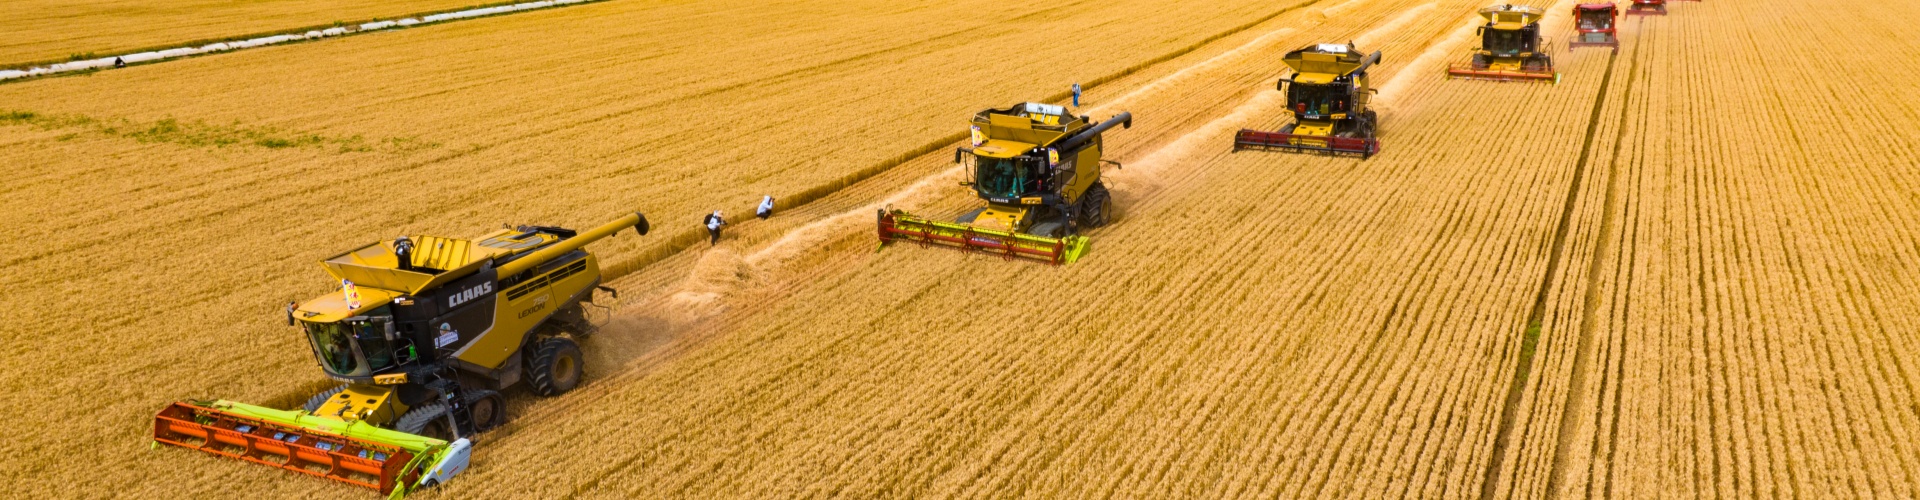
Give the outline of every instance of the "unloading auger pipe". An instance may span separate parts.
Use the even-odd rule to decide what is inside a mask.
[[[1122,125],[1130,129],[1132,118],[1130,112],[1123,112],[1108,120],[1083,131],[1052,146],[1062,152],[1071,151],[1105,131],[1117,125]]]
[[[1363,58],[1361,65],[1349,74],[1357,74],[1365,71],[1371,66],[1380,62],[1382,58],[1382,51],[1376,51]]]
[[[636,212],[629,215],[566,239],[547,247],[500,265],[497,269],[497,275],[503,277],[512,276],[545,262],[578,249],[586,245],[611,235],[628,227],[633,227],[641,236],[649,232],[649,224],[642,213]]]

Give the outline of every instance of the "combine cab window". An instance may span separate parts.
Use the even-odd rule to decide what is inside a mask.
[[[1600,10],[1592,10],[1588,11],[1582,11],[1579,22],[1579,28],[1583,30],[1601,30],[1610,28],[1611,20],[1609,12]]]
[[[368,372],[362,368],[354,351],[351,328],[343,323],[304,323],[306,330],[311,339],[325,369],[331,374],[343,376],[363,376]]]
[[[981,195],[991,198],[1017,198],[1034,188],[1033,183],[1036,178],[1031,159],[1023,157],[1011,159],[1005,159],[978,157],[976,161],[976,188]]]
[[[1511,56],[1524,52],[1534,52],[1534,40],[1529,30],[1506,30],[1486,29],[1484,37],[1485,47],[1496,55]]]
[[[396,345],[386,340],[386,324],[388,320],[389,309],[384,306],[373,313],[377,319],[370,321],[356,328],[358,335],[358,342],[372,372],[378,372],[395,365]]]
[[[1345,85],[1336,81],[1336,84],[1325,85],[1303,84],[1293,84],[1289,86],[1288,95],[1289,109],[1300,115],[1311,118],[1317,118],[1339,113],[1348,113],[1351,106],[1350,94],[1346,89]]]
[[[343,376],[366,376],[393,366],[396,362],[396,345],[386,339],[386,324],[390,319],[390,309],[384,306],[367,314],[364,321],[341,321],[333,323],[302,322],[325,369],[332,375]]]

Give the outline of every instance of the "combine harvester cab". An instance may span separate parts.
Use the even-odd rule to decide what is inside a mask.
[[[1633,0],[1626,14],[1628,15],[1645,16],[1663,16],[1667,15],[1666,0]]]
[[[1554,69],[1548,45],[1541,39],[1539,21],[1546,11],[1535,7],[1500,4],[1478,10],[1479,15],[1488,21],[1477,30],[1482,42],[1466,63],[1451,64],[1448,70],[1449,77],[1506,82],[1519,81],[1523,82],[1558,83],[1560,76]]]
[[[1370,108],[1370,100],[1376,90],[1371,88],[1367,70],[1382,59],[1379,51],[1364,55],[1352,45],[1320,44],[1287,53],[1283,60],[1295,73],[1277,82],[1276,88],[1287,96],[1287,109],[1294,117],[1294,121],[1275,132],[1245,129],[1236,133],[1234,150],[1253,149],[1293,152],[1359,155],[1364,159],[1380,152],[1376,136],[1378,121],[1376,112]]]
[[[503,423],[506,409],[499,391],[523,382],[537,395],[554,396],[571,390],[581,379],[582,356],[575,340],[593,333],[585,311],[595,290],[603,290],[597,259],[582,247],[630,227],[644,236],[649,228],[643,215],[635,213],[585,232],[537,225],[503,229],[474,240],[422,236],[369,244],[321,262],[342,287],[336,291],[286,308],[286,322],[302,334],[326,375],[344,384],[313,396],[301,409],[281,410],[227,401],[176,402],[161,411],[154,420],[153,443],[184,447],[374,489],[397,499],[414,488],[435,486],[466,469],[472,443],[467,437]]]
[[[1575,22],[1576,34],[1569,43],[1569,48],[1590,47],[1610,47],[1617,53],[1619,44],[1616,31],[1617,11],[1614,3],[1600,3],[1596,4],[1577,4],[1573,11]]]
[[[935,221],[889,207],[878,212],[878,235],[882,247],[897,241],[909,241],[1059,265],[1076,262],[1087,250],[1088,240],[1079,232],[1109,224],[1112,215],[1111,196],[1101,179],[1102,157],[1104,132],[1116,126],[1131,128],[1132,115],[1125,112],[1095,125],[1088,116],[1070,116],[1062,106],[1027,103],[1003,109],[988,109],[977,114],[971,123],[971,147],[957,149],[954,159],[970,176],[962,185],[971,187],[988,205],[962,215],[952,222]]]

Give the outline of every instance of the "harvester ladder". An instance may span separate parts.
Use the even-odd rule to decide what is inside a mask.
[[[435,382],[447,408],[447,417],[454,439],[462,438],[477,431],[473,425],[462,386],[452,377],[447,377]]]

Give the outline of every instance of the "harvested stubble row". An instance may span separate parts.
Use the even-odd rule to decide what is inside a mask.
[[[138,49],[319,26],[432,11],[449,10],[472,5],[498,3],[490,0],[286,0],[266,2],[235,2],[228,0],[16,0],[7,2],[7,15],[0,19],[0,69],[27,63],[66,59],[76,55],[91,54],[102,56]]]
[[[1147,123],[1108,139],[1126,169],[1112,173],[1126,211],[1118,225],[1096,231],[1093,258],[1057,271],[905,246],[870,254],[870,227],[850,223],[806,257],[769,258],[797,231],[788,225],[661,266],[688,273],[679,284],[648,272],[628,282],[663,287],[627,309],[636,316],[669,324],[692,308],[722,311],[687,334],[698,346],[636,362],[632,371],[598,382],[579,398],[539,405],[485,457],[503,464],[449,490],[459,495],[493,491],[515,472],[539,463],[573,472],[513,486],[509,493],[539,495],[585,492],[649,496],[836,494],[918,496],[1226,496],[1278,492],[1284,497],[1478,494],[1531,302],[1607,56],[1572,55],[1563,62],[1572,77],[1559,87],[1445,82],[1425,52],[1460,53],[1465,16],[1427,15],[1423,2],[1376,2],[1356,11],[1386,15],[1335,19],[1279,37],[1270,51],[1330,39],[1358,41],[1394,54],[1376,76],[1398,88],[1382,139],[1402,149],[1369,161],[1225,152],[1240,118],[1273,116],[1279,104],[1258,90],[1281,68],[1271,56],[1223,64],[1264,66],[1268,79],[1207,70],[1170,92],[1145,95],[1123,106],[1140,116],[1198,106],[1220,120]],[[947,178],[897,205],[948,214],[975,202]],[[1470,112],[1501,96],[1549,105],[1508,119],[1478,120]],[[889,196],[888,190],[858,187],[866,202],[827,200],[843,211]],[[1468,2],[1436,2],[1431,12],[1468,13]],[[923,172],[941,172],[938,157],[914,162]],[[791,215],[832,221],[835,210]],[[564,457],[535,454],[538,449],[574,449]]]
[[[278,304],[323,293],[330,286],[313,263],[357,243],[408,234],[472,235],[503,222],[581,224],[640,207],[653,216],[664,237],[614,238],[596,249],[617,265],[661,248],[713,207],[740,215],[763,193],[788,194],[824,186],[954,132],[955,117],[1007,101],[1058,94],[1069,82],[1120,73],[1160,54],[1175,54],[1286,7],[1265,2],[1225,2],[1197,6],[1135,1],[1013,8],[990,2],[852,2],[772,6],[759,2],[652,3],[617,2],[379,35],[267,49],[0,87],[0,160],[14,169],[0,184],[16,234],[0,245],[0,277],[36,285],[0,291],[0,336],[18,347],[0,374],[13,385],[0,416],[36,431],[0,442],[10,472],[70,487],[79,495],[124,491],[224,491],[232,483],[260,483],[267,494],[312,488],[314,484],[235,464],[201,464],[182,470],[176,456],[144,453],[140,430],[156,408],[175,398],[214,396],[285,405],[324,385],[303,340],[278,322]],[[65,468],[61,452],[79,441],[116,443],[122,474]],[[148,481],[160,469],[188,475],[169,482]],[[954,68],[978,68],[959,81]],[[586,28],[552,31],[555,22]]]

